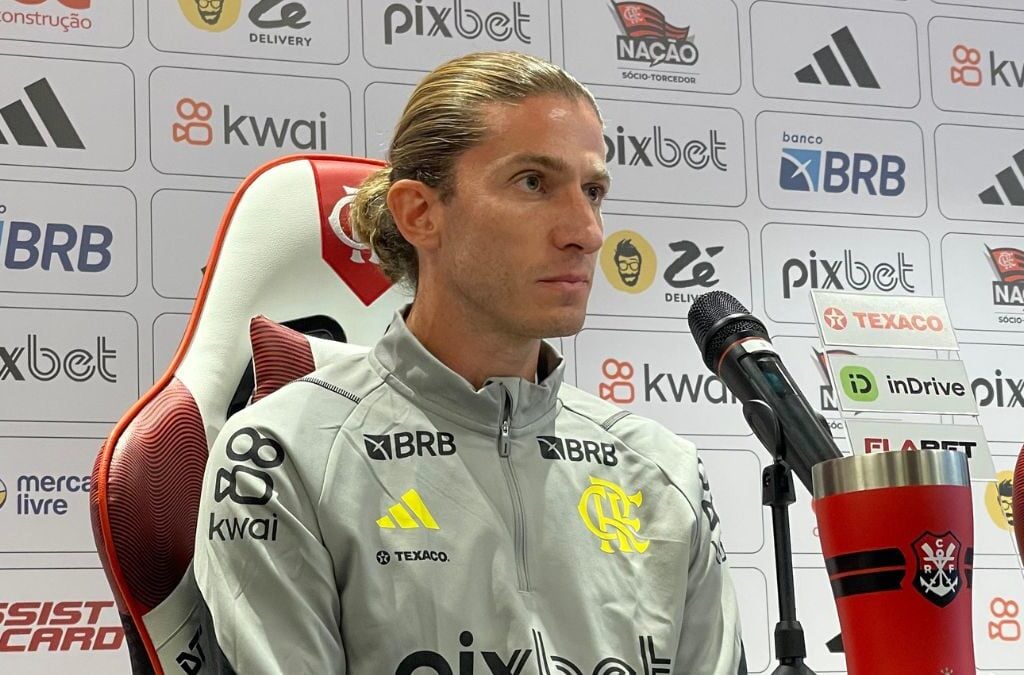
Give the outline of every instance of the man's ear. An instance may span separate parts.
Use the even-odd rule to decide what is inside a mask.
[[[441,198],[437,190],[420,181],[409,179],[401,179],[392,184],[388,192],[386,200],[390,212],[402,236],[415,248],[425,250],[436,248],[439,240],[440,230],[439,226]]]

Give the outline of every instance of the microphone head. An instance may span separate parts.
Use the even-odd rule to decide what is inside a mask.
[[[737,337],[758,337],[769,340],[767,329],[762,322],[752,315],[735,297],[723,291],[712,291],[699,296],[694,300],[688,313],[688,324],[708,368],[717,374],[716,367],[727,346]]]

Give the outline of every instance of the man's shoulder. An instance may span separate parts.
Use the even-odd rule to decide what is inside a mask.
[[[624,443],[642,453],[650,452],[660,454],[662,450],[674,453],[682,453],[696,457],[696,449],[693,443],[675,434],[659,422],[631,412],[571,385],[563,385],[560,390],[560,397],[564,407],[572,413],[587,419],[620,439]]]

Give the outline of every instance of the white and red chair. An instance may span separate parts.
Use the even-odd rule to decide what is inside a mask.
[[[261,398],[288,381],[307,374],[345,345],[303,336],[302,332],[369,347],[383,334],[396,308],[408,300],[381,273],[367,247],[354,239],[347,223],[347,207],[364,178],[383,162],[330,155],[294,155],[269,162],[248,177],[234,195],[222,219],[184,336],[166,372],[117,424],[99,452],[93,470],[91,509],[95,541],[125,628],[134,674],[196,673],[212,654],[213,636],[203,635],[199,618],[204,609],[191,570],[200,493],[209,447],[229,416],[253,398]],[[253,384],[251,361],[255,350],[260,366]],[[296,331],[281,328],[278,323],[294,326]]]

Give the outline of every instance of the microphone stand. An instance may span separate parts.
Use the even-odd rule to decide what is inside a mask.
[[[788,507],[796,501],[791,468],[785,463],[788,445],[773,409],[762,400],[751,400],[744,404],[743,411],[744,417],[758,438],[774,456],[774,463],[764,469],[762,476],[762,504],[771,508],[779,611],[779,619],[774,631],[775,652],[780,665],[773,671],[773,675],[816,675],[805,663],[806,647],[803,629],[796,615],[795,589],[790,524]]]

